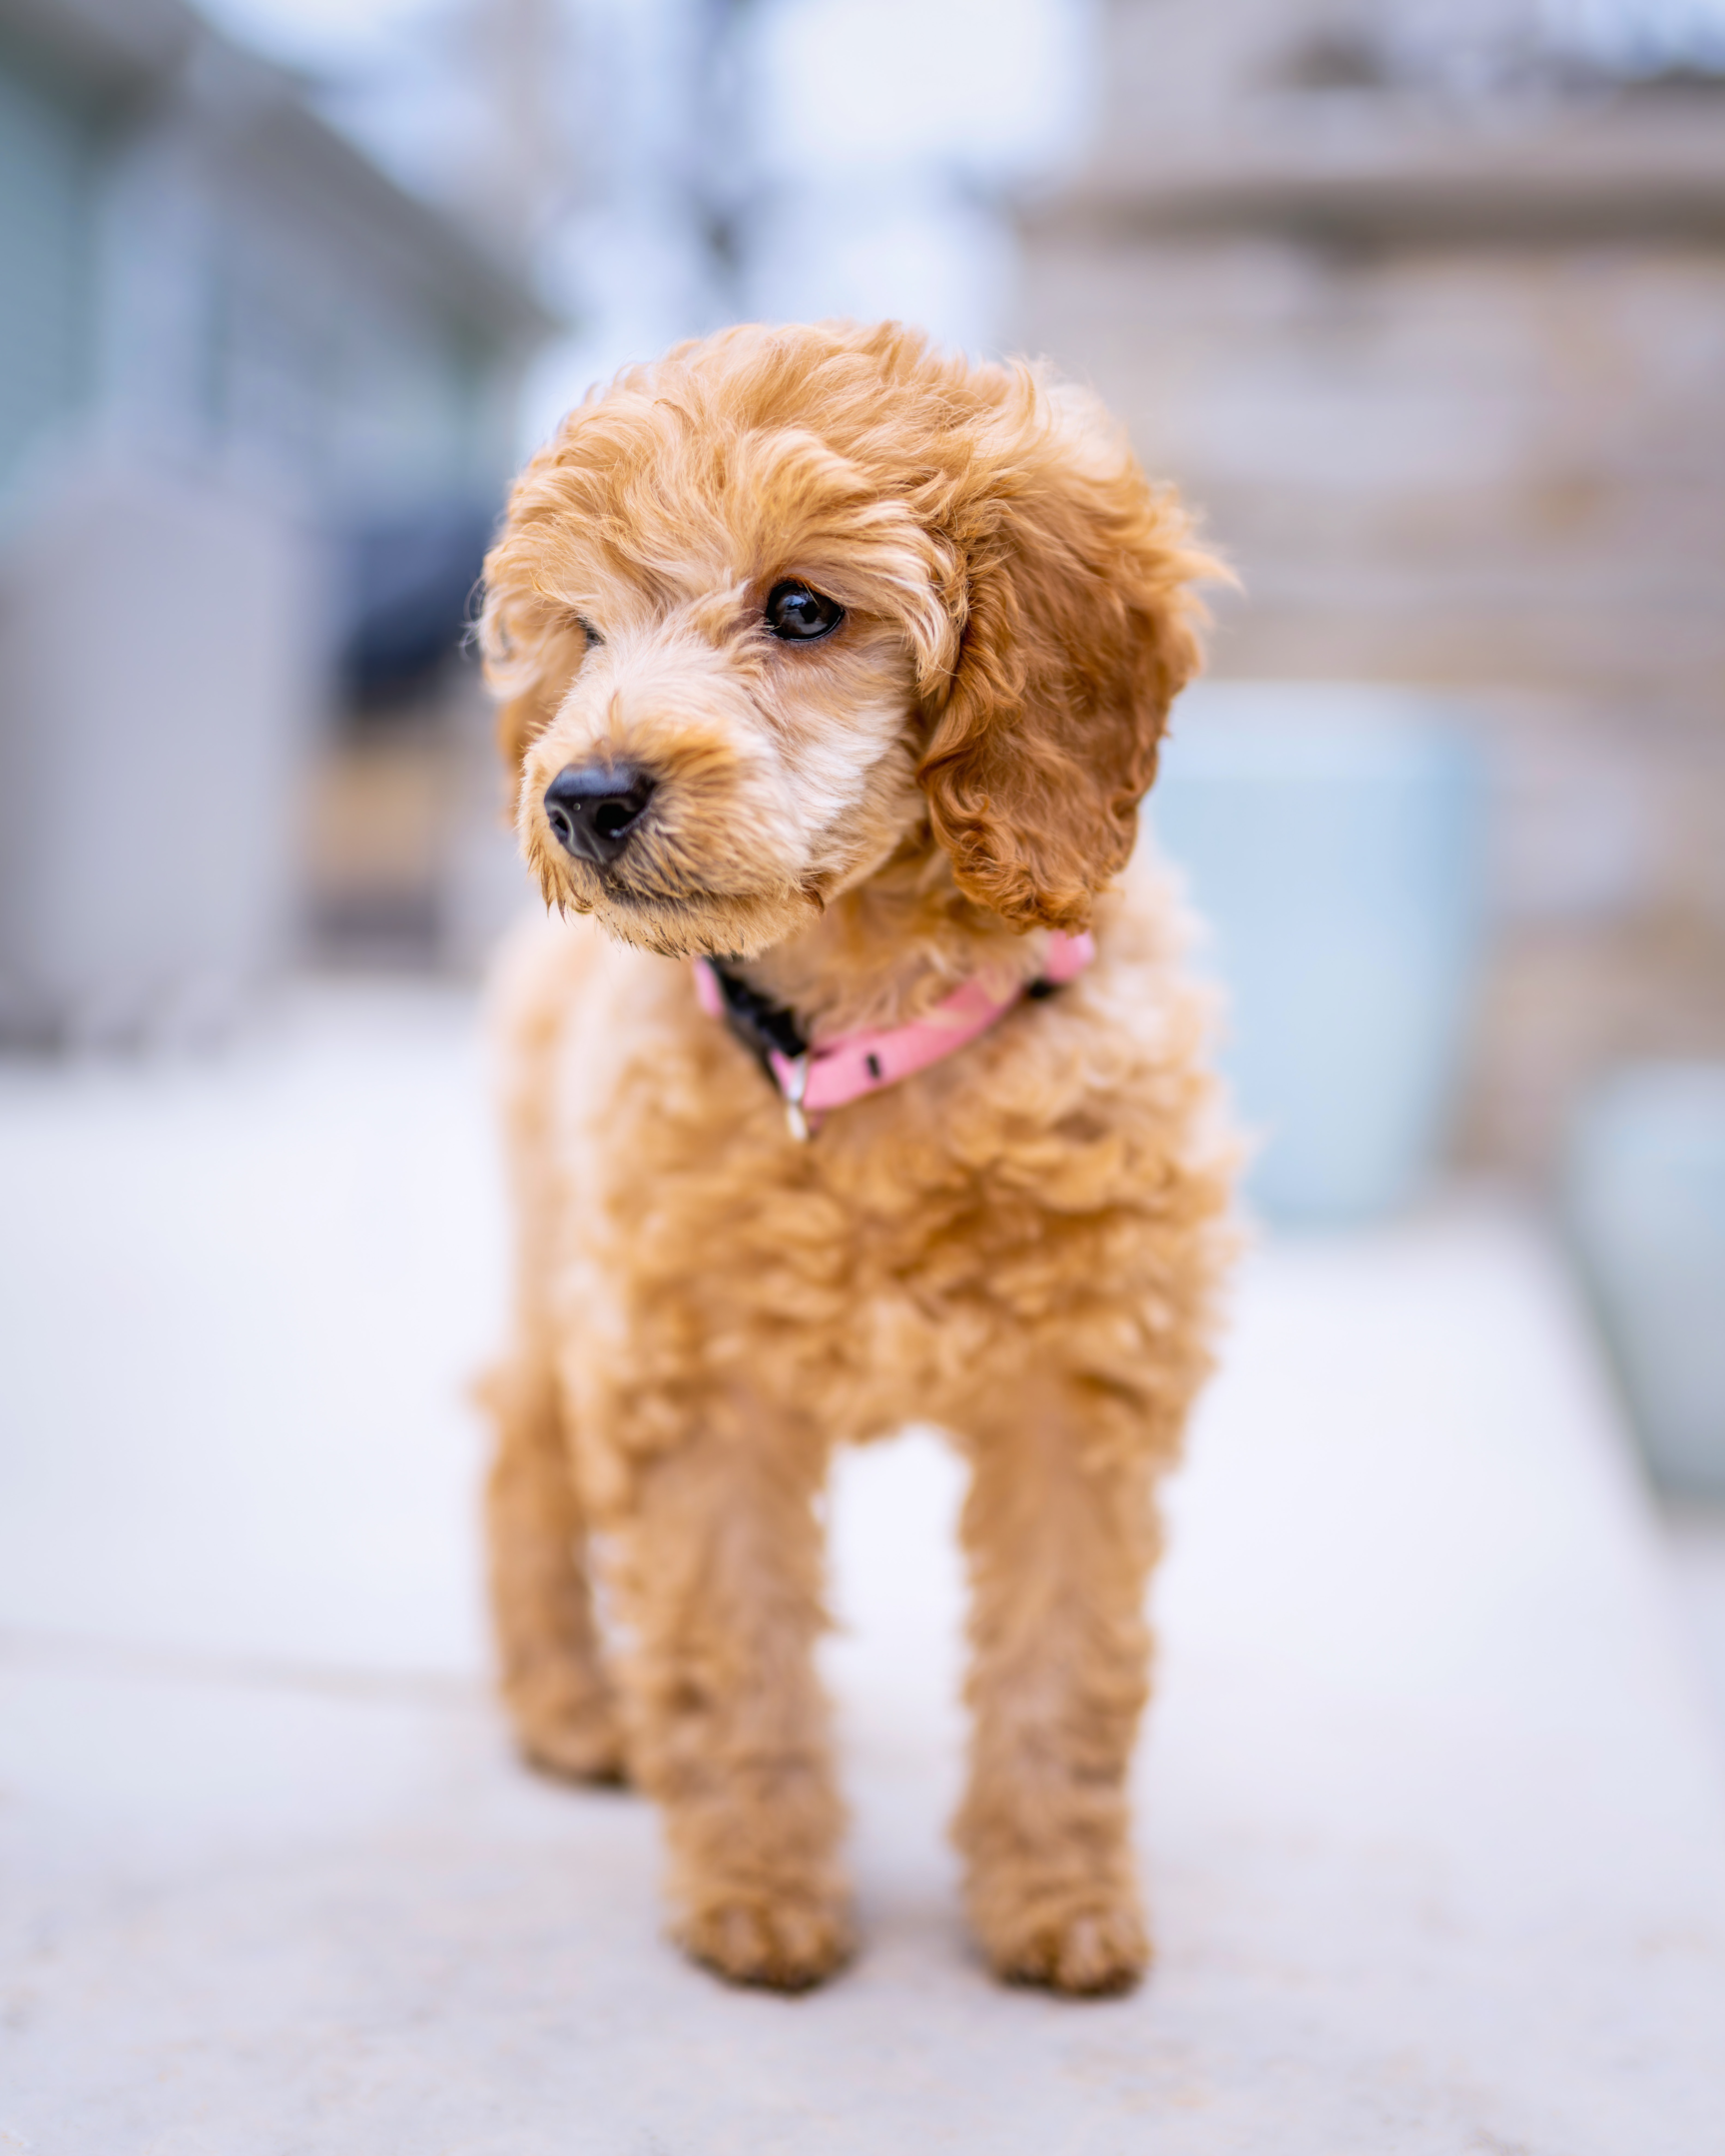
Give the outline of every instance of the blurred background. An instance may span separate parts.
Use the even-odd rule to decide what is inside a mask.
[[[1383,1220],[1455,1174],[1494,1178],[1562,1223],[1658,1468],[1674,1487],[1725,1492],[1725,0],[0,0],[0,1038],[15,1064],[75,1084],[92,1057],[222,1052],[307,981],[342,976],[383,1009],[404,980],[470,982],[524,890],[501,821],[484,705],[460,635],[508,475],[593,379],[732,318],[902,315],[972,353],[1045,353],[1111,403],[1152,472],[1177,480],[1242,582],[1215,595],[1212,679],[1182,705],[1153,820],[1212,926],[1204,957],[1231,988],[1230,1070],[1260,1144],[1254,1200],[1272,1223],[1311,1227]]]
[[[117,2150],[980,2147],[1476,2148],[1701,2156],[1719,2148],[1725,1697],[1725,0],[0,0],[0,2148]],[[1097,388],[1240,574],[1214,601],[1211,675],[1180,702],[1147,821],[1202,913],[1261,1226],[1170,1511],[1145,1820],[1162,1958],[1149,1996],[1091,2025],[985,1989],[964,1957],[943,1831],[960,1759],[959,1462],[926,1432],[844,1455],[834,1474],[830,1640],[868,1947],[859,1978],[794,2018],[687,1978],[656,1939],[646,1812],[517,1773],[494,1706],[478,1523],[486,1438],[470,1383],[502,1338],[510,1257],[476,1009],[486,953],[527,892],[463,624],[510,474],[593,380],[734,317],[904,316],[973,354],[1038,353]]]

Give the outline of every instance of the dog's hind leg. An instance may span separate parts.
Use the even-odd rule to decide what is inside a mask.
[[[968,1791],[953,1832],[965,1862],[967,1903],[973,1924],[998,1974],[1078,1994],[1129,1989],[1150,1959],[1132,1856],[1127,1777],[1146,1690],[1149,1640],[1142,1604],[1157,1537],[1144,1445],[1096,1424],[1096,1404],[1051,1380],[1027,1387],[972,1423],[972,1482],[961,1524],[972,1584],[968,1701],[974,1716]]]
[[[491,1603],[503,1694],[524,1756],[542,1770],[578,1781],[616,1781],[623,1776],[623,1752],[612,1690],[603,1665],[587,1560],[587,1532],[571,1467],[554,1375],[538,1358],[523,1356],[490,1373],[482,1388],[495,1420],[497,1442],[486,1494]]]
[[[623,1534],[621,1586],[637,1649],[628,1666],[631,1763],[664,1812],[677,1935],[688,1951],[732,1980],[786,1989],[805,1989],[834,1970],[850,1952],[849,1909],[837,1852],[844,1821],[830,1756],[828,1707],[813,1663],[813,1646],[826,1621],[821,1592],[822,1544],[815,1504],[827,1450],[812,1434],[749,1415],[746,1428],[725,1429],[731,1411],[719,1408],[720,1420],[643,1467]]]

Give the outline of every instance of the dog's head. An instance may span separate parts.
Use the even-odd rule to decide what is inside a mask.
[[[621,939],[673,955],[756,953],[796,933],[840,891],[909,845],[944,848],[960,892],[1017,926],[1083,927],[1094,895],[1128,858],[1170,701],[1198,664],[1191,579],[1210,570],[1172,496],[1152,490],[1096,402],[1026,367],[977,366],[937,355],[902,327],[736,328],[623,375],[580,405],[516,483],[503,532],[487,560],[481,636],[506,755],[519,775],[518,830],[549,903],[594,913]]]

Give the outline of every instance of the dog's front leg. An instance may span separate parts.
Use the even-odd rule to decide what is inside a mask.
[[[623,1775],[621,1732],[595,1621],[588,1570],[588,1531],[577,1491],[557,1387],[548,1356],[521,1349],[489,1375],[481,1390],[495,1421],[496,1447],[487,1487],[487,1535],[492,1612],[503,1690],[523,1755],[542,1771],[577,1781],[615,1781]]]
[[[1077,1994],[1128,1989],[1150,1959],[1132,1856],[1127,1781],[1135,1736],[1147,1689],[1149,1638],[1142,1603],[1157,1540],[1144,1447],[1117,1428],[1098,1427],[1096,1403],[1051,1381],[1029,1385],[972,1424],[972,1482],[961,1525],[971,1576],[971,1668],[965,1694],[974,1716],[969,1788],[953,1832],[966,1863],[968,1910],[997,1973]]]
[[[811,1434],[725,1403],[708,1426],[645,1467],[623,1531],[623,1600],[636,1643],[628,1674],[632,1764],[664,1813],[677,1936],[690,1952],[733,1980],[798,1990],[821,1980],[848,1956],[851,1939],[838,1848],[844,1820],[831,1765],[828,1708],[814,1668],[813,1649],[823,1624],[821,1535],[814,1502],[825,1470],[825,1447]]]

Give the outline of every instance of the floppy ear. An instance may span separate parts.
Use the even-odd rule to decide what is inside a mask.
[[[1171,493],[1153,490],[1099,405],[1075,392],[1054,392],[1021,367],[988,412],[942,523],[960,575],[958,656],[918,771],[936,839],[948,850],[959,889],[1021,928],[1041,925],[1075,932],[1087,925],[1094,896],[1126,864],[1135,840],[1138,804],[1155,776],[1158,745],[1171,700],[1200,666],[1196,627],[1204,612],[1189,588],[1196,577],[1226,572],[1192,544],[1189,521]]]
[[[531,742],[548,726],[586,648],[581,631],[549,614],[532,589],[522,593],[507,534],[487,559],[484,604],[476,630],[487,684],[500,699],[496,722],[496,742],[511,782],[511,799]]]
[[[531,742],[551,723],[584,654],[587,638],[557,594],[558,530],[571,521],[592,521],[596,511],[590,473],[565,457],[571,423],[567,421],[556,439],[531,458],[511,488],[502,523],[484,561],[481,576],[482,601],[474,632],[487,685],[499,702],[495,739],[515,794]]]
[[[498,707],[494,737],[511,783],[511,803],[522,776],[522,769],[529,746],[549,723],[554,714],[535,689],[509,698]]]

